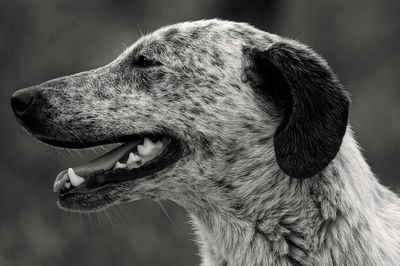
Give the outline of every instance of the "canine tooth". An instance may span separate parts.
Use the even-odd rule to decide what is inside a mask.
[[[77,175],[73,169],[74,168],[69,168],[68,171],[69,178],[71,183],[74,187],[76,187],[83,183],[85,180],[84,178]]]
[[[150,155],[154,149],[155,148],[155,144],[150,140],[151,139],[145,138],[143,144],[144,145],[138,145],[137,148],[139,155],[146,156]]]
[[[127,164],[128,164],[141,161],[141,158],[137,155],[131,152],[129,155],[128,159],[126,163]]]
[[[118,160],[117,162],[114,166],[113,170],[121,168],[125,168],[126,166],[126,164],[120,163]]]
[[[71,185],[71,183],[70,182],[67,182],[64,184],[64,188],[69,189]]]

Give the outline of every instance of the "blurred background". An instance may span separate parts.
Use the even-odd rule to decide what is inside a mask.
[[[352,95],[351,121],[359,141],[370,164],[382,183],[400,192],[400,180],[397,167],[400,157],[400,19],[400,1],[309,1],[269,0],[245,1],[212,0],[192,1],[149,0],[143,1],[115,0],[80,1],[62,0],[0,0],[0,116],[1,122],[0,141],[0,265],[194,265],[200,263],[186,211],[172,204],[164,203],[165,211],[169,214],[170,220],[157,202],[144,201],[123,205],[99,216],[85,216],[69,215],[56,208],[57,195],[52,192],[53,179],[59,171],[81,160],[78,155],[59,154],[48,147],[35,141],[26,134],[14,119],[9,103],[10,96],[15,90],[42,82],[60,76],[101,66],[112,60],[143,33],[152,31],[163,25],[182,21],[206,18],[219,18],[248,22],[261,29],[303,41],[315,49],[325,57]]]

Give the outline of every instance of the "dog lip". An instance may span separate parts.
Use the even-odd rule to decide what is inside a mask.
[[[119,143],[123,143],[142,140],[144,135],[148,135],[157,137],[158,136],[165,136],[165,134],[159,134],[147,133],[145,132],[140,134],[130,134],[114,136],[97,140],[84,140],[80,139],[74,140],[68,140],[58,139],[50,136],[40,135],[32,135],[37,139],[42,142],[52,146],[63,148],[72,149],[84,149],[98,146],[103,145]]]

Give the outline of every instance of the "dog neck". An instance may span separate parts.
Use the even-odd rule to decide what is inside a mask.
[[[326,265],[361,265],[368,260],[374,265],[396,265],[390,258],[400,258],[395,246],[387,246],[384,251],[379,247],[386,246],[378,243],[397,243],[398,233],[393,229],[400,226],[400,201],[394,194],[379,184],[362,156],[350,130],[348,130],[338,155],[324,171],[312,178],[301,180],[291,178],[270,166],[275,163],[272,156],[267,159],[262,172],[257,178],[254,173],[236,177],[241,180],[235,187],[246,186],[246,191],[239,190],[235,195],[239,204],[233,204],[220,198],[214,202],[207,202],[208,208],[186,206],[191,214],[201,247],[203,265],[307,265],[316,263]],[[253,165],[252,169],[260,169],[260,165]]]

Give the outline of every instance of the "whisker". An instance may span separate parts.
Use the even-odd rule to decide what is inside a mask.
[[[76,160],[75,156],[73,154],[70,149],[62,149],[65,151],[75,160]]]
[[[51,149],[57,153],[57,154],[61,156],[61,154],[59,150],[58,149],[58,148],[48,145],[50,148],[51,146]]]
[[[127,225],[121,217],[121,216],[118,215],[113,211],[117,209],[116,208],[112,208],[111,210],[110,208],[110,212],[113,217],[127,228]]]
[[[81,141],[81,145],[82,144],[85,149],[86,147],[85,143],[81,140],[82,139],[78,137],[80,136],[73,130],[71,129],[69,130],[79,141],[80,143]]]
[[[157,201],[159,200],[155,201],[158,203],[161,208],[168,219],[177,231],[182,235],[183,235],[183,232],[182,232],[171,218],[162,204],[161,201]]]
[[[113,228],[114,230],[115,228],[114,223],[113,223],[111,218],[108,212],[108,209],[104,211],[104,212],[110,223]]]
[[[115,206],[116,208],[116,210],[119,214],[123,221],[123,222],[126,226],[127,227],[128,227],[128,223],[124,214],[120,209],[119,206]]]
[[[100,148],[107,152],[109,152],[109,150],[103,146],[102,145],[98,147],[100,147]]]
[[[141,28],[139,21],[137,24],[139,31],[141,35],[142,36],[143,36],[143,32]]]
[[[83,156],[79,150],[74,150],[75,153],[79,155],[80,158],[83,158]]]
[[[99,155],[99,154],[95,148],[92,147],[90,148],[92,151],[93,152],[97,155]]]

